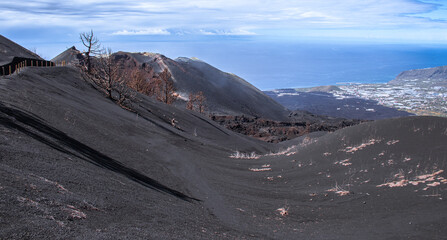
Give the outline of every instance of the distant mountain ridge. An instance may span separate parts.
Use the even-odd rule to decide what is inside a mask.
[[[59,64],[63,63],[68,64],[78,64],[82,61],[83,61],[85,57],[84,56],[79,50],[78,51],[74,45],[73,47],[69,48],[52,59],[51,61],[56,63]]]
[[[429,81],[435,83],[440,83],[447,86],[447,66],[440,66],[438,67],[429,68],[423,69],[415,69],[401,72],[397,77],[389,82],[389,84],[401,84],[405,82],[412,81],[418,81],[420,82],[425,81]]]
[[[289,113],[287,109],[275,101],[258,89],[246,81],[236,75],[224,72],[200,60],[183,57],[180,57],[174,60],[160,54],[154,53],[140,53],[118,52],[114,54],[115,59],[121,62],[124,66],[133,67],[138,66],[151,68],[156,72],[162,72],[166,67],[172,75],[172,79],[178,92],[183,99],[187,99],[190,93],[195,93],[202,91],[206,98],[207,109],[210,113],[220,115],[246,115],[256,117],[262,117],[275,120],[286,120]]]

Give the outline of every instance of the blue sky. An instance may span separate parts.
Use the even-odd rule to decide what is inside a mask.
[[[72,45],[79,45],[79,33],[93,29],[104,45],[112,45],[114,49],[120,48],[119,43],[127,42],[123,49],[139,50],[139,47],[128,47],[132,45],[143,48],[143,44],[137,44],[146,41],[168,42],[197,41],[235,41],[240,40],[261,41],[265,40],[280,41],[303,41],[308,40],[354,42],[447,44],[447,1],[441,0],[286,0],[191,0],[187,1],[173,0],[154,1],[136,0],[125,1],[105,0],[32,0],[22,1],[0,0],[0,21],[2,25],[1,34],[29,48],[33,48],[49,59],[57,53]]]

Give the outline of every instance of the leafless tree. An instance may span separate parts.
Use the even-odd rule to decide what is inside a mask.
[[[100,45],[99,41],[95,35],[94,34],[92,29],[90,32],[85,32],[80,34],[80,39],[82,43],[87,49],[85,52],[86,58],[87,71],[90,75],[92,66],[91,58],[92,56],[100,53],[101,51]]]
[[[92,71],[95,82],[106,91],[108,97],[113,100],[112,94],[113,90],[113,86],[115,82],[119,81],[123,75],[118,66],[113,60],[112,57],[113,52],[110,48],[102,50],[104,51],[97,60],[94,66]]]
[[[128,86],[136,91],[146,95],[152,95],[153,91],[154,91],[151,83],[156,77],[153,70],[151,69],[141,69],[137,67],[134,67],[130,72],[129,77],[127,84]]]
[[[123,107],[126,100],[130,100],[134,97],[135,93],[128,85],[132,74],[126,70],[122,69],[118,63],[114,59],[112,50],[109,48],[102,51],[99,58],[98,57],[92,66],[92,74],[93,79],[98,86],[105,90],[107,96],[113,101],[117,102],[117,104]]]
[[[194,110],[194,106],[195,100],[194,94],[190,93],[189,96],[188,100],[186,104],[186,108],[189,110]]]
[[[189,98],[187,103],[186,106],[187,109],[197,111],[201,113],[204,113],[206,106],[206,98],[201,90],[199,92],[194,94],[192,93],[189,94]]]
[[[197,108],[200,113],[204,113],[206,105],[205,104],[206,98],[201,90],[200,92],[196,94]]]
[[[171,78],[171,73],[167,70],[169,69],[164,69],[164,71],[159,74],[158,79],[154,79],[153,82],[153,89],[155,90],[155,94],[158,100],[163,102],[167,104],[171,104],[176,100],[175,89],[173,82]]]

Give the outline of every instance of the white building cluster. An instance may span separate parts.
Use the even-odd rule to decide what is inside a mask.
[[[399,85],[387,84],[353,84],[341,86],[337,86],[342,90],[332,91],[331,92],[336,98],[350,98],[354,97],[376,101],[380,104],[389,107],[391,107],[421,115],[428,115],[447,116],[447,87],[442,84],[438,85],[434,82],[426,81],[411,80]]]

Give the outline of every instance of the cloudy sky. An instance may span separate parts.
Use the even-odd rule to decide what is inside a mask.
[[[319,39],[347,41],[418,43],[430,44],[447,43],[447,0],[263,0],[190,0],[186,1],[174,0],[132,0],[128,1],[102,0],[29,0],[25,1],[9,0],[0,0],[0,21],[2,25],[1,34],[28,47],[44,48],[50,44],[65,44],[78,41],[79,33],[93,29],[102,40],[112,42],[123,40],[130,42],[149,38],[161,41],[178,41],[196,39],[206,40],[246,38],[264,40],[290,41],[308,39]]]

